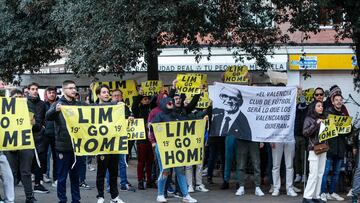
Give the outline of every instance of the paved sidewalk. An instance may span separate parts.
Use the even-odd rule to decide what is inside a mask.
[[[254,194],[254,186],[251,184],[245,187],[246,196],[241,197],[235,196],[235,183],[231,183],[229,190],[220,190],[221,180],[218,178],[214,178],[215,184],[211,186],[206,186],[212,191],[205,193],[191,193],[192,197],[198,200],[198,202],[213,203],[243,202],[244,203],[298,203],[302,202],[302,194],[299,193],[299,197],[287,197],[285,191],[278,197],[273,197],[267,193],[269,188],[267,187],[262,187],[263,191],[267,194],[263,197],[256,197]],[[139,202],[144,203],[152,203],[156,202],[156,196],[157,192],[156,189],[149,189],[147,190],[132,192],[120,192],[120,197],[127,203],[135,203]],[[93,172],[87,171],[87,183],[94,188],[90,190],[81,190],[81,203],[96,203],[97,199],[96,200],[97,191],[95,187],[96,171]],[[50,194],[35,194],[35,197],[38,201],[38,203],[56,203],[57,201],[56,189],[50,186],[52,184],[45,184],[46,188],[50,190]],[[128,178],[131,184],[137,187],[136,168],[136,160],[131,160],[129,164],[128,173]],[[25,197],[22,185],[15,187],[16,203],[25,203]],[[68,202],[71,202],[69,179],[68,180],[67,194],[68,194]],[[167,202],[182,202],[181,199],[175,198],[169,198]],[[105,196],[105,202],[110,202],[110,194],[106,193]],[[347,201],[342,202],[351,202],[348,198]],[[346,196],[343,193],[342,196]]]

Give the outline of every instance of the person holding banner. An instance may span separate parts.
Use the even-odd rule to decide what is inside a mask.
[[[48,150],[50,146],[51,152],[50,156],[51,154],[53,161],[52,171],[53,179],[53,186],[57,186],[56,167],[56,161],[57,163],[55,148],[55,128],[54,121],[46,121],[45,123],[44,142],[44,151],[48,151]],[[45,111],[49,110],[52,104],[57,100],[58,100],[56,87],[47,87],[45,91],[44,99],[45,101]],[[50,162],[50,157],[49,155],[48,160]],[[50,163],[47,164],[50,166]]]
[[[20,179],[23,185],[26,198],[26,203],[34,203],[36,200],[34,196],[32,185],[31,174],[32,163],[34,156],[34,150],[32,149],[27,149],[23,150],[19,150],[9,151],[4,152],[9,163],[12,171],[13,177],[13,179],[17,184]],[[18,89],[15,89],[11,91],[10,96],[14,98],[19,98],[23,97],[23,95],[22,91]],[[32,121],[32,125],[36,124],[35,123],[35,119],[33,117]],[[11,187],[14,188],[13,184]]]
[[[5,203],[14,203],[15,199],[14,184],[14,179],[12,173],[11,168],[8,161],[6,157],[2,151],[0,151],[0,171],[2,176],[1,180],[2,179],[4,189],[4,193],[5,199],[4,198]],[[1,200],[1,196],[0,198]]]
[[[55,147],[57,158],[57,195],[60,203],[67,203],[66,190],[66,180],[69,173],[70,179],[71,187],[72,203],[80,203],[80,191],[79,184],[80,186],[79,177],[79,165],[76,161],[76,158],[69,133],[67,129],[65,120],[61,110],[62,105],[70,105],[77,106],[82,104],[76,100],[76,94],[77,90],[75,82],[71,80],[65,80],[62,84],[62,90],[64,94],[59,100],[52,104],[50,108],[46,113],[46,120],[55,122],[55,129],[56,133],[55,140]]]
[[[154,123],[174,121],[179,119],[178,115],[174,112],[174,103],[173,99],[169,97],[164,97],[160,102],[160,107],[162,111],[158,114],[155,117],[152,122]],[[158,147],[156,143],[152,143],[152,146],[155,147],[155,150],[160,170],[160,174],[158,180],[158,190],[157,201],[160,202],[167,202],[167,201],[164,195],[165,187],[166,182],[170,171],[170,169],[163,169],[162,166],[162,161],[161,161]],[[188,202],[193,203],[197,202],[197,200],[191,197],[188,192],[188,188],[184,171],[184,167],[175,167],[174,170],[176,174],[179,185],[181,192],[183,195],[183,202]]]
[[[107,169],[109,173],[109,178],[110,190],[111,198],[110,203],[124,203],[119,197],[119,193],[117,185],[118,169],[119,155],[115,154],[108,154],[104,155],[97,155],[97,169],[96,184],[98,192],[97,199],[97,203],[104,203],[104,181]],[[106,85],[102,84],[96,88],[95,92],[99,100],[99,105],[103,105],[110,104],[110,88]]]
[[[186,176],[188,187],[188,191],[189,193],[194,192],[193,183],[193,176],[194,166],[195,166],[195,190],[201,192],[207,192],[209,191],[205,186],[202,181],[202,177],[203,163],[201,164],[196,165],[192,166],[187,166],[185,167],[186,171]],[[210,109],[211,107],[207,108],[209,109],[197,109],[192,112],[188,117],[192,119],[203,119],[207,120],[209,119]],[[202,153],[204,154],[204,150]]]
[[[303,135],[308,138],[308,145],[309,155],[308,159],[309,163],[309,168],[310,172],[306,186],[304,190],[303,199],[303,203],[313,203],[313,200],[319,202],[320,200],[321,184],[324,172],[326,159],[326,152],[319,154],[315,154],[314,150],[314,146],[320,143],[319,138],[320,125],[322,121],[324,121],[325,117],[323,113],[323,102],[319,101],[316,101],[310,105],[308,109],[307,117],[305,119],[303,127]]]
[[[40,166],[37,164],[35,159],[33,160],[34,166],[35,182],[34,189],[34,193],[49,193],[49,191],[41,184],[41,180],[43,180],[43,175],[47,171],[43,169],[46,168],[47,152],[45,149],[44,135],[45,129],[45,103],[41,100],[39,96],[38,91],[39,84],[35,83],[28,84],[29,94],[27,98],[27,103],[30,111],[34,112],[36,122],[32,129],[36,148],[36,152],[38,153],[38,157],[40,162]]]
[[[118,168],[119,172],[120,182],[120,190],[123,191],[136,191],[128,181],[127,176],[127,165],[126,161],[127,159],[127,155],[125,154],[119,154]],[[112,91],[111,98],[113,103],[124,102],[123,97],[123,93],[120,89],[116,89]],[[132,113],[127,105],[125,105],[125,114],[126,118],[133,115],[132,114]],[[130,148],[132,148],[133,141],[129,142],[128,140],[128,149],[129,153],[131,153]],[[109,176],[109,172],[106,173],[107,182],[108,186],[106,187],[109,188],[109,181],[110,183]]]
[[[335,193],[335,188],[338,183],[340,172],[341,167],[344,161],[345,154],[346,148],[346,136],[350,134],[344,134],[346,135],[341,135],[334,138],[328,140],[329,146],[329,150],[327,154],[327,157],[325,169],[322,182],[321,191],[321,197],[323,201],[330,200],[344,201],[344,198]],[[326,109],[326,115],[348,116],[350,115],[345,110],[343,102],[343,98],[341,94],[335,94],[331,99],[332,105]],[[327,192],[327,184],[328,176],[332,167],[333,171],[331,180],[329,184],[328,194]]]
[[[152,188],[155,184],[151,178],[151,174],[152,164],[154,160],[154,157],[151,144],[148,139],[143,140],[137,140],[137,153],[138,162],[137,166],[138,186],[138,190],[145,190],[144,183],[144,167],[146,174],[146,188]],[[143,96],[139,90],[139,95],[133,97],[132,111],[135,118],[143,118],[146,126],[147,126],[147,122],[149,114],[151,110],[151,106],[150,102],[151,98],[148,96]],[[146,133],[146,139],[147,137],[147,130]]]

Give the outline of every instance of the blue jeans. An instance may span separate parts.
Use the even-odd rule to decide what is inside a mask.
[[[155,150],[157,158],[160,171],[160,173],[158,179],[158,195],[164,195],[165,187],[167,180],[168,175],[163,175],[164,172],[170,173],[170,169],[163,169],[157,144]],[[188,188],[185,175],[184,167],[176,167],[172,169],[175,171],[177,180],[178,181],[180,190],[184,197],[188,195]]]
[[[322,179],[321,192],[322,193],[326,193],[327,191],[327,180],[331,167],[333,168],[333,174],[331,178],[329,190],[330,195],[331,194],[335,192],[335,188],[338,182],[340,171],[343,161],[344,160],[337,157],[327,157],[324,174]]]
[[[228,135],[225,139],[225,160],[224,177],[224,181],[229,182],[230,178],[232,162],[234,159],[235,154],[237,146],[236,138],[234,136]]]
[[[74,159],[74,153],[72,152],[56,152],[57,158],[58,158],[57,163],[57,181],[58,179],[57,188],[57,194],[59,201],[59,203],[65,203],[67,202],[66,191],[66,180],[69,173],[71,186],[72,203],[79,203],[80,201],[79,175],[79,165],[78,161],[74,166],[75,167],[71,168],[75,160]],[[77,159],[80,157],[76,157]]]

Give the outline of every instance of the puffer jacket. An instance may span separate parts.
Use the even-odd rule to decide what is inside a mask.
[[[51,137],[55,137],[55,125],[54,121],[49,121],[45,120],[45,130],[44,135],[47,136]],[[45,102],[45,112],[46,112],[50,109],[51,105],[49,102]],[[56,100],[58,100],[57,98]]]
[[[164,97],[160,102],[160,107],[162,111],[156,115],[152,121],[152,123],[165,122],[175,121],[180,120],[185,120],[185,116],[180,119],[173,109],[168,109],[166,106],[167,103],[171,101],[173,101],[173,99],[169,97]],[[156,141],[155,137],[153,133],[149,133],[149,141],[152,143],[156,143]]]
[[[319,137],[320,123],[316,123],[319,118],[317,118],[313,115],[310,116],[307,116],[305,119],[303,127],[303,135],[308,138],[309,142],[308,143],[308,149],[309,151],[314,150],[314,145],[318,144],[319,142]]]
[[[60,99],[51,105],[50,109],[46,112],[46,116],[45,116],[47,121],[54,121],[55,123],[55,149],[59,152],[73,152],[73,149],[71,139],[68,131],[66,126],[66,122],[61,112],[57,112],[56,109],[56,105],[59,103],[63,105],[81,105],[81,103],[75,100],[69,101],[63,96]]]
[[[34,138],[35,143],[37,150],[41,150],[42,139],[44,134],[45,128],[45,115],[46,111],[45,104],[39,97],[34,98],[30,96],[28,96],[27,99],[27,104],[30,112],[33,112],[35,117],[35,123],[32,127],[32,130]]]

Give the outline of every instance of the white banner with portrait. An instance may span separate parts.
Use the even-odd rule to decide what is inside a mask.
[[[294,137],[294,128],[296,108],[296,97],[297,91],[296,87],[265,87],[245,86],[221,83],[214,82],[214,85],[209,87],[209,94],[210,98],[213,102],[212,123],[211,122],[210,136],[224,136],[231,135],[244,140],[250,140],[260,142],[295,142]]]

